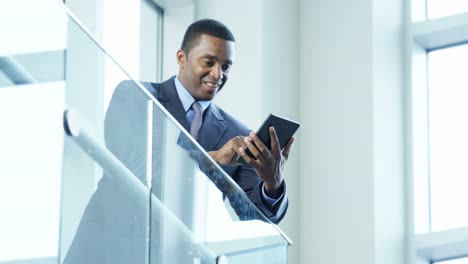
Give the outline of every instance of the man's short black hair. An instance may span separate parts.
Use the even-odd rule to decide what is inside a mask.
[[[229,41],[235,42],[234,36],[230,30],[226,26],[220,22],[212,19],[203,19],[195,22],[190,25],[187,29],[185,33],[181,48],[186,54],[193,48],[199,44],[200,36],[204,34],[220,38]]]

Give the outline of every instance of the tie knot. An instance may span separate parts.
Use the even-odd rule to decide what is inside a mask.
[[[195,101],[192,105],[191,107],[196,115],[197,114],[198,114],[202,112],[202,108],[201,104],[197,101]]]

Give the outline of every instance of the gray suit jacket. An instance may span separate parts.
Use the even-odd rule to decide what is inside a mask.
[[[236,136],[246,136],[250,130],[246,126],[235,119],[213,103],[204,111],[202,126],[199,135],[198,143],[207,151],[219,150],[223,145]],[[242,165],[237,166],[222,166],[223,168],[247,194],[249,198],[272,222],[277,223],[283,218],[286,212],[288,204],[288,199],[286,195],[272,207],[265,202],[262,197],[261,190],[263,183],[250,166]],[[153,95],[175,118],[188,132],[190,130],[181,101],[178,96],[174,82],[174,76],[168,80],[162,83],[144,83],[144,85]]]
[[[65,259],[65,263],[138,263],[145,255],[147,217],[147,203],[136,200],[128,195],[126,188],[113,181],[111,177],[104,175],[86,208],[71,246]],[[110,104],[106,113],[105,126],[105,139],[107,148],[137,177],[144,183],[147,169],[145,158],[147,154],[146,139],[147,107],[148,97],[132,81],[123,81],[115,90]],[[249,129],[219,108],[212,102],[204,113],[202,126],[199,135],[199,143],[206,151],[217,150],[233,137],[248,134]],[[286,195],[271,208],[263,199],[261,193],[262,182],[251,167],[243,165],[237,166],[224,166],[223,168],[246,193],[251,201],[272,221],[276,223],[282,219],[286,212],[288,200]],[[185,129],[189,130],[182,104],[177,94],[173,78],[160,84],[150,83],[142,83],[147,89],[175,118]],[[248,208],[245,210],[245,203],[237,203],[240,199],[228,196],[233,208],[243,221],[259,217]],[[153,232],[158,232],[160,218],[154,217]],[[158,234],[152,235],[154,248],[158,248]],[[199,167],[209,176],[209,168]],[[160,252],[152,252],[155,257]],[[218,186],[222,192],[224,186]],[[159,153],[153,157],[161,157]],[[154,139],[160,135],[153,135]]]

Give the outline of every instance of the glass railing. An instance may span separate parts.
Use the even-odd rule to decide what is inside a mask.
[[[0,46],[0,57],[7,58],[9,68],[0,74],[0,120],[2,124],[0,135],[0,207],[2,214],[0,222],[0,263],[286,263],[289,240],[249,198],[248,194],[225,172],[226,167],[220,167],[155,98],[156,91],[151,84],[136,82],[105,52],[61,3],[51,0],[17,0],[0,3],[0,32],[3,40]],[[20,59],[29,53],[41,58],[49,56],[56,58],[53,63],[38,59],[30,59],[28,64]]]

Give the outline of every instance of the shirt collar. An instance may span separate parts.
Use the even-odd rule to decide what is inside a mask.
[[[185,112],[187,112],[188,111],[195,100],[179,80],[178,76],[177,75],[174,79],[176,90],[182,103]],[[205,111],[208,107],[210,105],[211,101],[198,101],[202,107],[203,111]]]

